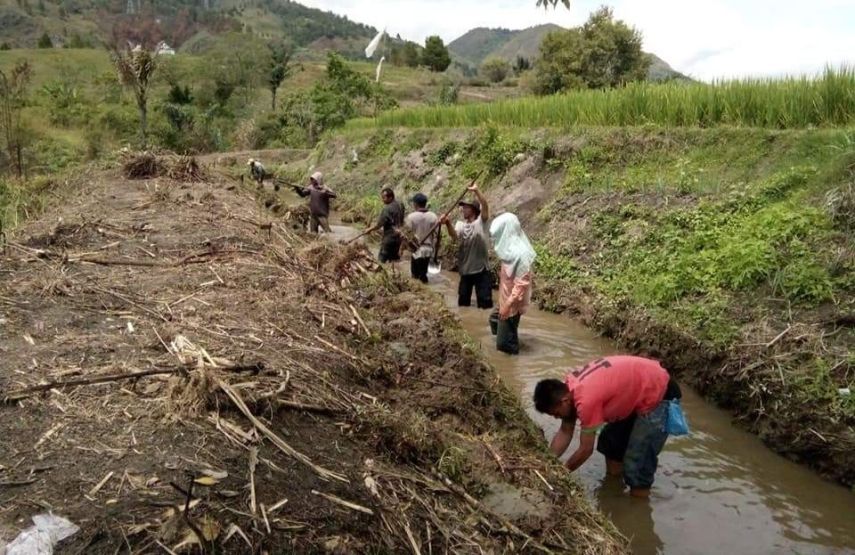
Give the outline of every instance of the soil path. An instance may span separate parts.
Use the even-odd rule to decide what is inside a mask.
[[[0,545],[28,526],[32,515],[52,510],[82,527],[59,552],[257,552],[261,551],[392,552],[571,551],[622,553],[626,544],[600,514],[591,509],[577,485],[543,451],[540,435],[494,373],[463,340],[458,324],[434,294],[378,267],[365,249],[307,241],[281,220],[271,220],[250,194],[225,183],[183,183],[166,180],[128,181],[116,175],[94,176],[73,199],[15,233],[0,261],[0,397],[8,400],[0,405]],[[533,500],[539,511],[519,515],[488,512],[479,500],[496,489]],[[80,383],[140,372],[153,374],[97,383]]]

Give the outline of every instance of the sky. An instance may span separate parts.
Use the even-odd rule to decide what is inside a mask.
[[[613,0],[606,4],[613,7],[616,17],[635,27],[642,33],[645,50],[659,56],[677,70],[694,78],[708,81],[733,77],[816,74],[827,65],[855,64],[855,0]],[[303,4],[345,15],[352,20],[387,29],[390,34],[423,43],[426,36],[438,34],[447,44],[473,27],[498,27],[518,29],[544,23],[553,23],[567,27],[582,24],[604,1],[572,0],[570,11],[563,7],[546,10],[536,7],[534,0],[298,0]]]

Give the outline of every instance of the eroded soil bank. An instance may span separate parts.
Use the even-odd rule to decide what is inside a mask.
[[[743,425],[760,436],[769,447],[849,486],[855,478],[855,399],[849,393],[855,380],[855,243],[855,187],[855,151],[846,130],[771,131],[748,129],[601,128],[526,132],[487,127],[473,130],[374,130],[345,132],[327,139],[309,160],[280,167],[281,173],[298,177],[310,168],[322,170],[341,197],[337,206],[359,220],[370,220],[379,208],[378,189],[387,184],[406,196],[420,190],[430,195],[435,210],[442,210],[477,175],[496,213],[508,209],[519,214],[538,251],[536,297],[543,308],[567,313],[620,342],[625,349],[657,358],[708,397],[734,412]]]
[[[344,248],[325,241],[309,242],[283,217],[274,217],[235,182],[183,183],[165,178],[132,180],[109,174],[93,176],[66,202],[14,233],[0,261],[0,464],[0,539],[8,541],[29,524],[31,515],[51,510],[70,519],[82,528],[59,552],[106,553],[205,550],[209,552],[462,552],[545,551],[624,552],[626,544],[598,512],[592,510],[576,483],[545,453],[542,437],[491,368],[465,342],[458,324],[435,294],[379,267],[362,247]],[[536,500],[537,511],[503,515],[486,510],[480,500],[496,491]],[[116,378],[138,372],[136,379]]]

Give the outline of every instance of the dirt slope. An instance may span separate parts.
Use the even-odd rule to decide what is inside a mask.
[[[573,480],[544,453],[543,440],[494,373],[464,341],[458,324],[431,293],[379,268],[365,251],[305,240],[283,220],[272,220],[251,195],[227,183],[183,183],[162,179],[130,181],[115,175],[98,175],[68,202],[14,234],[0,262],[0,399],[0,536],[7,542],[36,514],[50,509],[80,525],[81,531],[61,546],[61,553],[157,552],[165,546],[177,552],[475,552],[536,551],[620,553],[626,546],[600,514],[593,512]],[[507,518],[490,512],[484,504],[496,489],[533,500],[536,510]],[[160,372],[142,377],[30,391],[37,384],[83,380],[131,372]],[[553,486],[550,492],[534,472],[535,468]]]

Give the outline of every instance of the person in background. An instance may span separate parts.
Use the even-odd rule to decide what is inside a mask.
[[[489,219],[489,207],[487,201],[478,188],[476,183],[468,188],[475,196],[474,200],[464,200],[459,203],[462,219],[453,225],[444,215],[441,221],[445,224],[451,238],[459,243],[457,260],[460,279],[458,290],[458,306],[471,306],[471,299],[473,288],[475,289],[477,307],[483,309],[493,308],[492,293],[492,280],[488,264],[488,251],[489,239],[486,223]]]
[[[302,197],[309,197],[310,221],[310,231],[313,233],[318,233],[320,227],[327,233],[332,233],[328,220],[330,209],[330,199],[336,198],[336,194],[330,189],[325,186],[322,172],[316,171],[309,177],[309,187],[292,186],[296,193]]]
[[[516,216],[510,213],[505,213],[495,218],[490,226],[490,234],[496,255],[501,261],[499,276],[499,296],[497,338],[497,350],[514,355],[519,354],[519,340],[518,331],[521,315],[525,313],[530,303],[532,288],[532,266],[536,255]]]
[[[404,218],[404,226],[412,232],[416,241],[416,247],[411,256],[411,276],[423,283],[428,283],[428,268],[431,256],[433,256],[436,245],[437,230],[436,225],[438,221],[438,216],[427,208],[428,197],[422,193],[417,193],[411,198],[414,210]]]
[[[376,224],[365,230],[363,236],[382,228],[383,232],[379,254],[379,259],[381,263],[392,262],[400,261],[401,238],[399,228],[404,224],[404,209],[395,198],[394,192],[391,188],[387,187],[381,190],[381,199],[384,205]]]
[[[551,441],[550,449],[559,458],[571,443],[577,417],[581,424],[580,445],[564,465],[572,471],[580,467],[593,453],[595,440],[599,431],[597,450],[605,456],[609,475],[623,475],[625,483],[634,497],[647,497],[658,465],[658,457],[667,439],[666,427],[669,401],[681,397],[679,386],[657,361],[635,356],[610,356],[595,360],[567,374],[564,380],[550,379],[541,380],[535,387],[534,402],[537,411],[561,419],[561,427]]]
[[[263,186],[264,179],[267,175],[264,166],[257,160],[253,158],[249,158],[248,164],[250,171],[251,178],[256,181],[259,187]]]

